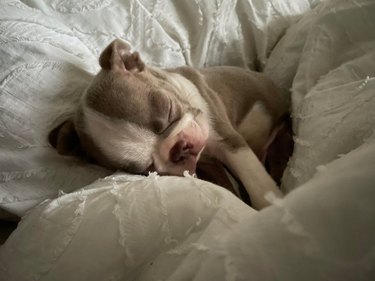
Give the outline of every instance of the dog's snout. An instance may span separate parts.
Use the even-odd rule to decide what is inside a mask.
[[[191,154],[190,151],[193,147],[193,145],[186,142],[187,141],[181,140],[174,145],[170,151],[170,158],[173,163],[178,163],[183,161]]]

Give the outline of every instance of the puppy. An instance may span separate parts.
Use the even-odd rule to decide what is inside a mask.
[[[79,155],[83,153],[97,163],[112,169],[122,169],[131,173],[146,174],[151,171],[155,171],[162,175],[183,175],[184,171],[195,173],[198,160],[215,159],[227,167],[242,183],[250,197],[253,208],[260,209],[270,204],[265,198],[266,192],[272,192],[279,197],[283,196],[274,182],[261,163],[266,158],[268,149],[280,127],[280,121],[287,112],[287,105],[276,88],[269,79],[262,74],[234,67],[215,67],[198,70],[190,67],[182,67],[171,69],[161,69],[146,65],[142,61],[138,52],[132,52],[129,45],[120,40],[114,40],[101,54],[99,60],[101,70],[94,78],[83,95],[74,117],[66,121],[53,130],[49,136],[50,143],[63,155]]]

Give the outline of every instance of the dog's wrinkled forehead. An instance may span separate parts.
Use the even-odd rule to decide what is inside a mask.
[[[115,40],[102,52],[99,61],[102,68],[98,75],[96,76],[87,90],[84,99],[85,105],[104,115],[115,119],[124,120],[135,124],[155,133],[161,132],[168,124],[168,118],[170,118],[173,101],[176,90],[168,80],[167,75],[161,70],[145,66],[137,52],[130,52],[130,46],[119,40]],[[173,111],[177,110],[179,106],[173,105]]]

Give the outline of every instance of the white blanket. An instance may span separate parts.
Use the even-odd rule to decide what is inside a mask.
[[[196,66],[230,64],[264,69],[284,91],[286,98],[291,90],[293,122],[296,146],[295,151],[283,178],[283,189],[290,193],[282,200],[272,200],[273,206],[257,213],[224,189],[193,178],[160,177],[153,175],[146,178],[116,174],[96,182],[74,193],[62,195],[57,199],[45,201],[27,214],[17,229],[0,249],[0,280],[284,280],[375,280],[375,173],[375,50],[375,2],[370,0],[344,1],[326,1],[315,6],[314,2],[270,1],[193,1],[162,5],[162,1],[55,1],[27,1],[28,6],[16,1],[7,1],[0,9],[1,92],[0,153],[2,207],[20,215],[33,204],[25,207],[28,198],[22,191],[33,190],[28,194],[35,204],[42,199],[55,195],[58,189],[70,191],[83,186],[107,171],[57,156],[46,144],[45,135],[56,117],[61,118],[71,99],[79,93],[97,67],[96,59],[100,51],[114,36],[126,38],[150,62],[166,66],[190,63]]]

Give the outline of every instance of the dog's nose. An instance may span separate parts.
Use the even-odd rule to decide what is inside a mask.
[[[174,145],[170,151],[170,160],[174,163],[179,163],[185,160],[188,156],[192,154],[191,151],[191,150],[193,147],[193,145],[183,140],[180,140]]]

